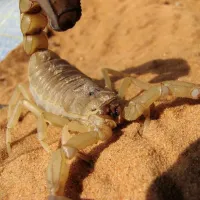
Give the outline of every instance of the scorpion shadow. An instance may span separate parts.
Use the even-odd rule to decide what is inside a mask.
[[[162,175],[155,179],[149,188],[146,196],[146,200],[190,200],[188,199],[195,200],[199,200],[200,198],[200,188],[199,190],[200,184],[200,139],[198,139],[192,144],[182,153],[179,156],[175,164],[168,170],[162,174]]]
[[[188,75],[190,70],[190,67],[187,61],[181,58],[173,58],[169,59],[157,59],[141,64],[142,65],[127,68],[121,71],[120,72],[128,74],[136,75],[136,77],[142,75],[150,73],[155,74],[155,76],[153,79],[149,80],[149,83],[158,83],[163,81],[172,80],[176,80],[181,77],[184,76]],[[95,80],[100,86],[104,87],[105,83],[103,78],[99,80]],[[111,82],[114,82],[122,78],[122,77],[111,76]]]
[[[129,74],[143,75],[144,74],[151,73],[156,75],[153,79],[148,82],[153,83],[157,83],[168,80],[176,80],[180,77],[187,75],[188,75],[189,71],[190,71],[190,67],[186,60],[185,60],[181,58],[175,58],[171,59],[158,59],[150,61],[136,67],[131,67],[126,69],[122,71],[121,72]]]

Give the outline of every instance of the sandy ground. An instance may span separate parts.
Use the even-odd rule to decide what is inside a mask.
[[[137,75],[139,79],[153,83],[168,80],[181,80],[199,83],[200,71],[200,2],[196,0],[173,1],[161,0],[111,0],[107,1],[95,0],[82,1],[83,11],[82,19],[77,23],[75,28],[65,33],[58,33],[50,39],[50,48],[75,65],[92,78],[102,80],[101,71],[102,67],[109,67],[121,71]],[[81,199],[96,200],[200,200],[200,122],[199,117],[200,109],[199,100],[181,99],[170,101],[157,101],[155,110],[158,115],[151,122],[149,127],[142,136],[138,134],[141,121],[126,124],[114,131],[113,138],[104,144],[99,144],[85,150],[91,157],[94,163],[93,167],[78,159],[74,161],[70,171],[70,177],[66,184],[66,196],[76,200]],[[34,117],[31,113],[25,114],[14,130],[12,136],[12,153],[9,158],[6,152],[5,137],[7,108],[0,109],[0,199],[7,200],[44,200],[48,194],[44,172],[48,162],[49,156],[40,145],[36,137],[36,122]],[[28,59],[21,45],[8,55],[4,61],[0,63],[0,104],[7,104],[16,85],[27,80],[27,65]],[[61,129],[49,126],[48,131],[49,137],[48,142],[54,150],[58,147]],[[136,87],[131,87],[128,93],[134,95],[139,91]]]

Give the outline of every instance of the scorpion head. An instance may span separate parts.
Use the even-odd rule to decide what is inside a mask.
[[[118,123],[119,124],[121,124],[123,122],[122,111],[122,105],[119,99],[115,98],[115,99],[108,101],[100,106],[100,108],[99,112],[94,115],[90,115],[89,117],[89,121],[96,127],[99,133],[99,136],[102,141],[106,140],[112,136],[112,129],[116,127]]]
[[[73,27],[78,20],[80,19],[81,15],[81,9],[80,0],[36,0],[40,5],[45,12],[49,19],[51,27],[55,30],[58,31],[64,31],[68,29]]]
[[[115,92],[106,89],[101,88],[98,86],[93,82],[86,81],[88,82],[84,84],[86,91],[85,93],[87,97],[85,99],[84,109],[84,113],[90,113],[92,115],[96,115],[96,114],[102,117],[102,118],[109,119],[113,120],[116,124],[121,124],[123,121],[122,113],[123,107],[122,100],[117,97]],[[83,96],[82,96],[80,101],[83,102],[84,100]]]

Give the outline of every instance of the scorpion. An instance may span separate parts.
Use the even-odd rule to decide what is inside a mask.
[[[68,0],[57,0],[53,1],[43,0],[20,0],[19,6],[21,14],[21,30],[24,36],[24,48],[27,54],[31,55],[28,68],[29,86],[30,93],[23,84],[19,84],[15,90],[9,102],[8,115],[8,121],[6,133],[6,142],[8,154],[11,155],[11,132],[18,120],[24,107],[33,113],[37,119],[37,136],[40,143],[45,150],[50,153],[51,149],[46,142],[47,136],[47,123],[62,127],[61,147],[52,153],[47,169],[47,183],[49,191],[48,200],[59,200],[70,199],[64,196],[65,184],[69,176],[70,160],[78,156],[87,159],[81,154],[81,150],[100,141],[105,141],[112,137],[112,130],[125,121],[133,121],[143,115],[147,118],[144,123],[144,127],[148,125],[150,118],[150,107],[153,103],[161,98],[169,96],[182,97],[196,99],[200,99],[200,86],[192,83],[177,81],[165,81],[159,84],[152,85],[141,81],[132,76],[107,68],[102,70],[105,81],[105,87],[101,87],[74,66],[70,64],[48,49],[48,39],[44,30],[49,20],[53,29],[59,31],[65,30],[74,26],[76,22],[80,19],[81,13],[80,1]],[[129,100],[125,100],[125,95],[127,90],[132,83],[142,89],[142,92]],[[122,76],[123,80],[118,92],[112,88],[111,80],[109,75],[113,75]]]

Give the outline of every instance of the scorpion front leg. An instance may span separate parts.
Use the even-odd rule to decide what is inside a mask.
[[[90,127],[87,127],[75,121],[76,122],[70,122],[68,125],[64,126],[62,133],[62,146],[60,149],[53,153],[47,169],[47,178],[48,186],[50,193],[50,197],[49,195],[48,200],[64,200],[69,198],[64,197],[64,194],[65,184],[68,178],[69,174],[70,159],[75,158],[73,157],[78,156],[78,151],[83,149],[91,145],[95,144],[99,141],[102,140],[102,141],[106,140],[111,137],[112,133],[112,128],[107,126],[103,126],[99,132],[95,131],[90,131]],[[71,134],[70,135],[69,130],[73,132],[80,132],[77,134]]]

